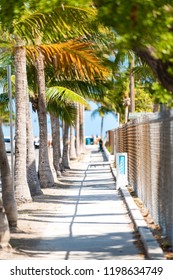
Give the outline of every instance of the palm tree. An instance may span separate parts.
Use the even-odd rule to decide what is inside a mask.
[[[130,106],[131,104],[130,109],[131,113],[134,113],[135,111],[135,94],[134,85],[135,87],[134,80],[134,75],[133,70],[135,65],[135,61],[133,53],[132,56],[130,60]]]
[[[50,187],[54,184],[54,180],[50,166],[47,145],[48,141],[47,134],[47,119],[46,102],[45,83],[43,55],[39,52],[38,56],[36,60],[37,75],[38,91],[38,116],[40,131],[40,137],[39,158],[39,165],[38,170],[41,187],[42,188]]]
[[[1,198],[0,199],[0,226],[1,224],[0,229],[0,248],[2,249],[8,247],[9,247],[10,233],[8,221],[6,216],[5,212]]]
[[[95,74],[98,77],[107,73],[105,68],[99,64],[99,60],[97,58],[94,54],[94,49],[89,52],[91,44],[75,40],[70,40],[70,41],[57,44],[41,45],[33,47],[27,47],[27,51],[29,55],[29,58],[33,57],[33,62],[35,56],[37,57],[36,61],[37,65],[37,79],[39,79],[38,104],[38,112],[39,120],[41,127],[44,122],[44,129],[40,130],[40,143],[44,143],[40,145],[39,154],[39,177],[42,189],[45,186],[49,186],[49,181],[51,177],[50,185],[53,184],[53,177],[50,169],[48,155],[47,151],[45,151],[47,146],[46,117],[46,111],[45,88],[44,67],[43,63],[43,59],[42,55],[44,55],[45,61],[48,63],[54,64],[55,71],[59,73],[63,70],[63,75],[67,75],[72,77],[77,75],[79,77],[93,80]],[[75,73],[73,67],[73,63],[75,66]],[[66,64],[66,68],[64,69],[64,64]],[[58,66],[57,61],[59,61]],[[39,69],[43,69],[40,71]]]
[[[66,169],[70,169],[69,156],[69,124],[66,122],[64,122],[63,129],[63,146],[62,161],[62,170],[65,171]]]
[[[76,116],[76,153],[77,157],[79,157],[81,153],[80,140],[80,124],[79,109],[79,104],[76,104],[77,113]]]
[[[79,150],[78,145],[80,146],[80,140],[79,119],[79,113],[78,106],[88,106],[88,104],[82,102],[85,101],[79,97],[84,96],[92,98],[97,97],[101,98],[103,89],[103,84],[97,81],[96,85],[91,82],[73,81],[69,81],[65,80],[63,81],[58,81],[58,84],[64,85],[67,87],[61,86],[55,87],[51,87],[47,90],[47,94],[48,110],[52,114],[59,116],[61,115],[61,111],[63,110],[62,105],[64,106],[62,102],[71,101],[72,103],[76,101],[75,105],[77,114],[75,118],[75,121],[73,125],[69,123],[70,127],[70,159],[75,159],[78,153],[78,157],[80,154]],[[60,142],[60,137],[56,138],[55,132],[51,139],[55,139],[53,146],[53,152],[54,150],[54,145],[58,146]],[[81,123],[82,138],[84,138],[84,134],[82,120]],[[60,159],[58,159],[56,166],[60,165]],[[78,94],[73,91],[67,88],[73,88]],[[67,110],[65,116],[67,116],[69,113]],[[56,123],[55,123],[52,127],[56,127]],[[51,118],[51,124],[53,121],[51,116]],[[60,166],[57,170],[61,170]],[[59,121],[56,117],[56,122]],[[56,171],[57,168],[54,166]],[[55,151],[58,149],[56,147]],[[54,131],[54,128],[51,129]],[[66,104],[65,109],[66,111]],[[83,116],[83,109],[82,114]],[[80,104],[77,103],[80,102]],[[75,134],[76,131],[76,136]]]
[[[16,79],[15,85],[16,89],[16,132],[15,151],[16,149],[15,162],[15,179],[16,199],[21,202],[31,201],[31,196],[28,184],[26,166],[27,149],[26,144],[26,133],[27,127],[26,122],[27,106],[26,108],[27,100],[27,87],[26,64],[26,45],[31,44],[35,44],[34,38],[40,38],[44,34],[44,41],[50,41],[53,33],[55,41],[59,40],[62,34],[67,38],[69,33],[77,36],[85,34],[84,39],[87,32],[86,26],[88,25],[88,12],[83,9],[79,9],[79,14],[77,9],[73,9],[72,13],[74,21],[68,15],[72,9],[67,7],[65,9],[61,7],[54,12],[54,14],[50,14],[45,15],[41,13],[28,13],[26,5],[22,12],[22,18],[20,14],[18,19],[11,18],[10,25],[9,34],[3,32],[2,41],[1,42],[5,51],[13,51],[14,56]],[[102,70],[97,66],[85,72],[84,79],[90,77],[94,78],[96,69]],[[2,21],[2,26],[0,26],[6,30],[8,23]],[[42,72],[43,64],[37,65],[38,70]],[[93,60],[93,65],[99,61]],[[41,88],[42,82],[39,77],[40,86]],[[64,10],[62,14],[59,13],[60,10]],[[88,50],[88,56],[91,50]],[[57,63],[57,59],[53,60]],[[75,72],[75,68],[73,68],[73,72]],[[47,29],[47,32],[43,32]],[[8,43],[10,39],[11,43]],[[44,106],[42,110],[45,110]],[[44,104],[44,99],[42,104]],[[85,53],[83,53],[84,57]],[[82,74],[82,67],[81,72]]]
[[[27,161],[26,165],[27,171],[27,180],[31,194],[31,196],[41,195],[44,192],[42,192],[40,184],[37,173],[35,155],[35,151],[33,143],[33,134],[32,123],[31,119],[30,110],[29,96],[27,93],[26,111],[27,115],[26,120],[26,124],[27,142]]]
[[[77,80],[61,80],[57,82],[59,83],[58,84],[64,87],[72,89],[80,95],[87,99],[88,100],[97,101],[97,102],[102,100],[105,94],[106,89],[107,90],[106,86],[107,86],[104,80],[87,81]],[[70,151],[72,146],[73,153],[71,154],[71,158],[75,158],[79,156],[84,149],[81,145],[81,138],[82,138],[84,142],[84,127],[81,121],[81,117],[79,115],[79,107],[80,105],[76,102],[75,107],[76,105],[76,113],[75,126],[71,126],[70,141]],[[89,104],[85,104],[85,108],[89,108]],[[83,116],[83,109],[81,112]],[[82,136],[81,137],[80,132],[82,132]],[[84,119],[83,122],[84,124]],[[80,129],[81,126],[81,131]]]
[[[46,148],[47,136],[46,131],[46,110],[45,93],[45,89],[43,85],[45,82],[43,67],[43,56],[45,61],[53,65],[56,70],[57,76],[61,75],[65,78],[74,77],[80,77],[86,80],[90,79],[94,80],[96,76],[97,79],[103,76],[107,72],[105,68],[101,66],[98,59],[95,54],[94,48],[91,44],[86,42],[86,36],[85,34],[83,41],[75,40],[70,40],[66,42],[59,44],[56,43],[52,44],[44,44],[32,47],[28,47],[27,50],[29,56],[32,56],[32,61],[35,61],[36,65],[37,73],[37,79],[39,79],[38,94],[38,113],[39,117],[38,117],[40,125],[45,125],[43,130],[40,129],[40,144],[41,142],[39,153],[39,175],[41,187],[49,186],[49,185],[53,184],[53,177],[50,168]],[[66,25],[66,28],[70,30],[70,32],[74,33],[73,36],[77,34],[81,34],[81,31],[86,33],[86,27],[85,29],[82,21],[82,30],[77,24],[75,32],[71,28],[72,26]],[[78,16],[85,14],[86,19],[86,12],[80,8],[79,11]],[[80,17],[80,20],[82,20],[84,16]],[[42,40],[45,40],[45,36],[43,36]],[[73,9],[71,6],[71,12]],[[63,28],[65,27],[63,22]],[[54,35],[54,41],[55,39],[55,33]],[[40,72],[39,69],[43,69]],[[68,6],[67,10],[70,8]],[[43,154],[44,156],[44,161],[43,158]]]
[[[70,141],[69,154],[70,160],[75,160],[77,158],[76,151],[76,146],[75,131],[75,127],[76,126],[72,125],[70,127]]]
[[[80,156],[84,151],[84,116],[83,118],[84,112],[84,107],[83,107],[79,104],[77,104],[76,107],[77,111],[76,120],[76,152],[77,156]]]
[[[53,157],[53,164],[57,177],[60,177],[61,175],[61,147],[60,130],[60,120],[59,116],[55,116],[52,112],[50,115],[51,123],[52,135],[52,139]]]
[[[99,105],[97,109],[96,109],[92,112],[91,117],[94,118],[97,116],[95,115],[99,115],[101,117],[101,121],[100,136],[101,140],[103,137],[103,129],[104,119],[106,115],[110,113],[114,116],[117,117],[117,114],[113,111],[116,110],[112,107],[111,109],[111,105],[106,104],[108,105],[107,107],[104,105]]]
[[[84,128],[84,105],[80,104],[79,105],[79,130],[80,146],[81,148],[80,149],[83,154],[85,151],[85,143]]]
[[[50,87],[47,91],[47,104],[48,102],[47,108],[48,110],[51,114],[51,121],[54,121],[55,116],[56,117],[60,117],[63,121],[64,125],[63,144],[63,151],[61,168],[60,167],[60,158],[53,156],[54,162],[54,166],[55,170],[58,170],[58,174],[61,169],[69,168],[69,144],[68,133],[69,127],[70,125],[74,125],[74,121],[76,117],[76,107],[74,106],[74,102],[79,102],[86,105],[87,104],[83,97],[74,92],[73,91],[63,87]],[[59,155],[57,144],[54,143],[54,140],[56,143],[60,143],[60,140],[58,136],[60,134],[54,130],[57,126],[55,123],[55,127],[53,127],[52,126],[54,135],[51,136],[53,137],[54,136],[53,147],[53,155],[55,152],[57,156]]]
[[[37,69],[40,64],[43,68],[43,58],[39,57],[43,54],[46,62],[54,65],[55,70],[58,74],[62,73],[63,77],[72,77],[76,76],[86,80],[94,80],[96,75],[98,80],[103,75],[107,74],[107,70],[99,64],[99,60],[96,56],[94,50],[90,48],[91,43],[74,40],[69,41],[58,44],[40,45],[33,48],[29,46],[27,49],[31,56],[35,55],[37,58]],[[47,175],[47,180],[50,180],[51,176],[50,168],[48,164],[48,159],[47,154],[45,151],[47,138],[46,127],[42,131],[44,134],[44,146],[40,145],[40,154],[44,155],[44,160],[42,160],[44,166],[39,164],[39,177],[41,182],[43,177],[40,175],[44,173],[44,178],[45,182],[41,183],[41,187],[50,185],[46,181],[46,173]],[[46,126],[46,111],[45,90],[45,86],[39,88],[39,93],[41,105],[38,111],[40,121],[40,114],[44,108],[44,112],[42,120],[39,124],[43,123],[43,119]],[[37,76],[41,79],[41,75],[45,75],[43,69]],[[42,136],[40,133],[40,142],[42,142]],[[42,76],[42,84],[45,79]],[[41,151],[43,147],[44,151]],[[39,59],[39,64],[38,63],[38,57]],[[73,68],[75,64],[75,69]],[[64,69],[64,65],[66,66]],[[41,83],[38,84],[41,85]],[[49,173],[48,171],[49,167]]]
[[[149,91],[151,92],[151,86],[154,82],[154,77],[146,63],[142,62],[138,57],[134,56],[134,54],[131,50],[126,53],[119,51],[117,51],[114,55],[115,58],[111,65],[112,71],[112,85],[109,89],[108,94],[109,98],[115,106],[116,112],[120,113],[121,121],[127,122],[129,117],[128,116],[129,108],[131,112],[137,109],[144,110],[146,111],[146,107],[142,106],[142,102],[138,101],[141,95],[141,90],[145,96],[144,101],[149,100],[148,106],[149,106],[151,110],[151,98],[149,98]],[[135,79],[135,86],[134,83],[134,77]],[[134,58],[135,60],[135,66],[134,63]]]
[[[15,167],[14,171],[15,181],[15,191],[16,199],[21,202],[26,201],[31,201],[31,195],[28,184],[27,180],[26,163],[27,159],[26,146],[26,105],[27,87],[26,64],[26,49],[22,46],[18,46],[15,51],[15,81],[16,113],[15,136],[16,137],[15,146]]]
[[[9,164],[6,152],[5,147],[4,137],[2,129],[2,122],[6,122],[9,121],[8,100],[8,98],[6,94],[1,94],[0,97],[0,169],[2,185],[2,197],[3,203],[10,227],[16,227],[17,225],[17,207],[14,192],[12,178],[12,176]]]
[[[27,88],[26,65],[26,50],[24,46],[24,42],[16,34],[11,36],[6,32],[2,33],[3,42],[1,42],[2,46],[1,57],[5,54],[9,55],[14,54],[15,74],[15,83],[16,105],[16,112],[15,135],[15,159],[14,178],[15,192],[16,200],[21,201],[19,202],[26,201],[31,201],[31,196],[27,180],[26,163],[26,100]]]
[[[17,42],[17,46],[14,49],[16,72],[16,110],[17,114],[16,127],[16,155],[15,174],[16,194],[19,200],[31,200],[30,194],[26,178],[26,170],[24,162],[26,162],[26,116],[26,109],[25,105],[26,95],[26,58],[25,60],[26,52],[26,43],[33,42],[33,38],[43,38],[43,41],[50,40],[51,36],[49,35],[53,33],[56,41],[55,31],[59,30],[59,34],[66,36],[73,33],[73,36],[77,34],[84,34],[84,29],[86,35],[86,23],[88,19],[88,12],[81,8],[78,14],[75,8],[75,12],[71,12],[76,17],[77,14],[82,15],[80,18],[81,25],[77,21],[70,22],[71,24],[67,25],[65,21],[69,22],[69,18],[67,15],[72,8],[68,9],[68,6],[65,10],[60,7],[61,11],[63,10],[63,16],[57,16],[57,12],[48,15],[44,15],[40,13],[30,14],[24,13],[22,18],[12,26],[15,36],[12,35],[13,41]],[[102,73],[106,70],[99,65],[99,61],[93,53],[95,51],[91,49],[90,50],[81,52],[81,56],[80,63],[81,63],[80,72],[84,79],[92,78],[93,80],[95,75],[99,78],[101,71]],[[58,70],[58,61],[56,54],[54,45],[51,52],[47,45],[44,46],[42,46],[43,53],[41,54],[37,45],[37,54],[40,54],[36,58],[38,71],[43,73],[42,55],[47,50],[49,60],[55,64]],[[79,65],[74,46],[78,47],[79,45],[73,41],[72,40],[70,48],[68,48],[69,43],[64,43],[64,53],[70,52],[68,58],[70,58],[68,62],[74,65],[75,61]],[[83,63],[86,53],[89,58],[89,64],[93,66],[89,68],[87,67],[84,72]],[[76,70],[73,66],[71,69],[71,73],[76,74]],[[32,52],[33,54],[33,48],[27,48],[27,53]],[[41,89],[44,82],[40,80],[39,89]],[[82,42],[80,46],[86,47],[86,43]],[[48,163],[46,163],[46,170],[50,169]],[[59,66],[64,71],[62,65],[64,65],[64,61]],[[43,107],[44,113],[41,115],[45,117],[45,106]],[[72,50],[76,59],[72,59]],[[39,102],[45,105],[45,99]],[[39,172],[43,173],[40,166]],[[45,31],[45,25],[47,29],[47,32],[42,32]],[[43,182],[42,186],[48,185]],[[64,29],[60,32],[62,25]],[[24,194],[19,195],[20,191]],[[77,29],[73,29],[75,25]],[[42,120],[40,117],[40,121],[42,124]],[[43,27],[43,20],[45,24]],[[21,188],[23,184],[24,188]],[[49,175],[51,174],[48,170]]]
[[[4,137],[2,129],[2,125],[0,123],[0,169],[1,173],[2,189],[2,199],[5,210],[9,224],[10,227],[16,227],[17,225],[17,207],[15,199],[12,181],[12,178],[9,164],[5,148]]]

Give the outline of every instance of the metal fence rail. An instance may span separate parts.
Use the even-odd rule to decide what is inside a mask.
[[[129,184],[131,185],[138,196],[143,202],[149,211],[154,221],[162,227],[164,233],[169,239],[173,247],[173,110],[159,114],[154,114],[149,116],[145,115],[135,120],[129,122],[116,130],[115,131],[115,148],[116,152],[128,152],[128,175]]]

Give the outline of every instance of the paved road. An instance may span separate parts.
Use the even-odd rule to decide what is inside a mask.
[[[37,241],[29,252],[42,259],[77,260],[113,260],[111,259],[126,260],[130,259],[134,260],[146,258],[140,248],[135,245],[136,241],[133,227],[126,208],[121,196],[115,188],[115,183],[109,165],[93,165],[104,160],[101,153],[93,150],[84,157],[82,162],[74,164],[72,169],[68,171],[61,181],[71,186],[64,193],[58,213],[52,217],[52,221],[45,229],[39,242]]]

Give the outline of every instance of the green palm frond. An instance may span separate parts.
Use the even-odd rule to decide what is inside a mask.
[[[1,67],[5,69],[6,66],[10,64],[11,64],[13,57],[12,59],[13,47],[10,43],[9,46],[10,47],[6,47],[0,46],[0,67],[3,66]]]
[[[56,103],[57,102],[49,102],[47,106],[47,109],[49,113],[57,117],[59,117],[64,120],[64,121],[70,125],[72,124],[73,125],[76,119],[77,110],[74,104],[66,104],[61,103],[61,105]]]
[[[5,123],[9,122],[9,113],[8,104],[9,100],[8,95],[7,93],[1,93],[0,96],[0,121],[1,123]]]
[[[94,19],[96,14],[96,10],[91,8],[84,8],[71,6],[67,6],[63,5],[58,7],[52,11],[48,18],[48,28],[46,28],[46,32],[45,36],[46,38],[47,34],[52,34],[51,26],[51,22],[54,22],[55,26],[55,31],[58,26],[59,35],[60,35],[66,38],[79,36],[90,33],[91,29],[93,30],[93,26],[92,23]],[[57,39],[55,33],[54,36],[56,42],[58,40]],[[47,19],[47,14],[46,17]]]
[[[2,49],[7,48],[12,48],[13,44],[11,42],[3,40],[0,40],[0,48],[4,48]]]
[[[25,11],[19,21],[15,22],[13,28],[15,32],[20,38],[24,40],[33,42],[34,38],[38,38],[38,37],[42,38],[42,41],[46,41],[54,38],[54,42],[63,38],[78,36],[89,33],[89,29],[91,29],[89,22],[90,22],[89,18],[93,18],[96,12],[94,9],[88,8],[83,8],[68,6],[63,6],[58,7],[52,11],[47,13],[43,13],[36,11]]]
[[[93,110],[91,114],[91,118],[94,119],[98,116],[100,116],[100,111],[99,113],[98,109],[94,109],[96,110]]]
[[[61,106],[62,104],[62,103],[66,105],[68,104],[72,104],[75,102],[77,102],[84,105],[87,105],[87,103],[85,99],[73,91],[63,87],[55,86],[53,87],[51,87],[46,90],[46,95],[48,104],[49,103],[56,103],[56,104]]]
[[[6,105],[7,108],[8,106],[9,98],[7,93],[1,93],[0,96],[0,107],[2,105]]]
[[[76,121],[77,111],[76,107],[73,105],[68,105],[61,108],[61,110],[60,115],[61,119],[65,121],[66,123],[70,125],[74,125],[75,121]]]
[[[104,117],[109,114],[111,113],[115,118],[117,116],[115,112],[114,113],[114,108],[107,107],[103,106],[98,106],[98,108],[94,110],[93,111],[91,115],[91,118],[95,118],[97,116]]]
[[[75,104],[77,102],[86,106],[88,105],[84,98],[79,95],[71,90],[68,89],[63,87],[55,86],[57,87],[52,87],[47,89],[46,93],[47,99],[47,111],[57,116],[60,116],[63,120],[69,124],[73,124],[76,118],[76,114],[77,112]]]
[[[84,97],[86,99],[87,99],[100,102],[99,101],[104,97],[107,87],[107,84],[103,81],[99,80],[93,81],[95,82],[89,81],[75,80],[71,80],[63,79],[58,81],[58,85],[70,89]]]
[[[7,72],[6,68],[0,66],[0,84],[1,90],[5,91],[3,92],[7,91],[4,89],[7,88]],[[1,103],[1,99],[0,97],[0,101]]]
[[[142,79],[145,80],[149,78],[149,77],[154,79],[154,77],[153,72],[152,72],[150,67],[144,62],[141,62],[141,63],[133,68],[133,72],[135,76],[136,79],[138,80]]]
[[[0,106],[0,123],[3,123],[4,125],[8,125],[10,121],[9,112],[4,112],[2,108]]]

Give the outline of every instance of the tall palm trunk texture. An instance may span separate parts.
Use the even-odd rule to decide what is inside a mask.
[[[80,149],[80,127],[79,112],[79,104],[76,103],[77,112],[76,117],[76,153],[77,157],[79,157],[81,152]]]
[[[130,66],[130,112],[133,113],[135,112],[135,93],[134,86],[135,88],[134,82],[134,78],[133,69],[135,64],[134,57],[134,55],[131,59]]]
[[[85,143],[84,128],[84,106],[83,104],[79,104],[79,123],[80,125],[79,130],[80,146],[81,153],[84,153],[85,151]]]
[[[104,117],[102,115],[101,120],[101,124],[100,137],[102,140],[103,136],[103,129]]]
[[[70,160],[75,160],[76,158],[76,152],[75,141],[76,143],[75,138],[75,129],[73,125],[71,125],[70,128],[70,150],[69,152]]]
[[[34,141],[32,125],[30,110],[29,96],[27,93],[27,97],[26,100],[27,100],[26,104],[27,108],[26,107],[27,118],[26,123],[27,141],[27,179],[30,190],[32,196],[40,195],[44,193],[42,191],[40,185],[40,184],[37,173],[36,164],[36,159],[35,161],[36,156],[34,146]]]
[[[68,137],[69,131],[69,126],[66,122],[64,125],[63,134],[63,150],[62,161],[62,165],[63,169],[70,169],[69,160],[69,141]]]
[[[15,83],[16,91],[16,114],[15,137],[15,167],[14,171],[15,181],[15,192],[16,200],[20,202],[31,201],[31,196],[27,180],[26,167],[26,110],[26,102],[27,86],[26,63],[26,53],[25,48],[21,47],[17,47],[15,53],[15,75],[16,79]]]
[[[13,186],[11,173],[9,164],[5,148],[4,137],[2,129],[2,125],[0,123],[0,170],[2,185],[2,197],[3,203],[9,224],[10,227],[16,227],[17,225],[17,207],[15,199],[14,191]]]
[[[50,187],[54,184],[54,180],[52,172],[50,166],[49,161],[48,150],[48,146],[47,125],[47,121],[46,102],[45,83],[45,79],[44,64],[43,57],[41,53],[40,52],[36,60],[37,75],[38,89],[38,116],[40,135],[39,159],[39,165],[38,169],[41,188],[45,188]]]
[[[10,233],[8,221],[6,216],[5,212],[1,198],[0,199],[0,249],[3,249],[10,246],[9,243],[10,237]]]
[[[60,138],[60,129],[59,118],[54,116],[51,113],[50,117],[51,121],[52,137],[52,141],[53,155],[53,164],[57,177],[61,176],[60,164],[61,158]]]

